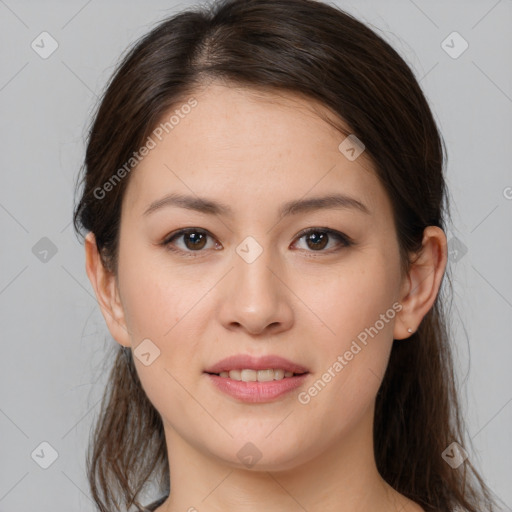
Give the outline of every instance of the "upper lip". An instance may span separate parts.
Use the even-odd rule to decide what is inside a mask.
[[[226,358],[219,361],[205,370],[206,373],[214,373],[218,374],[222,372],[238,369],[251,369],[255,370],[276,369],[281,369],[295,373],[307,373],[308,369],[298,364],[276,355],[268,355],[260,357],[256,357],[246,354],[238,354]]]

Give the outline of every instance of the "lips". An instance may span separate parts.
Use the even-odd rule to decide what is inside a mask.
[[[245,354],[240,354],[231,356],[220,361],[206,369],[204,373],[215,374],[219,374],[222,372],[228,372],[232,370],[247,369],[257,370],[276,369],[280,369],[297,374],[309,373],[308,369],[301,365],[276,355],[268,355],[260,357],[256,357]]]

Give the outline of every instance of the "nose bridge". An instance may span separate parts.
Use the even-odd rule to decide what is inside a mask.
[[[234,272],[237,285],[237,289],[243,289],[243,295],[247,297],[252,296],[256,299],[261,295],[267,296],[267,300],[271,301],[277,292],[276,288],[277,284],[274,274],[275,272],[276,260],[273,248],[269,244],[269,237],[264,241],[259,237],[260,242],[254,236],[247,236],[236,248],[236,254],[234,263],[235,267]]]
[[[222,322],[226,325],[239,324],[253,333],[260,332],[271,324],[288,325],[291,319],[291,309],[287,299],[286,288],[279,278],[280,268],[276,251],[268,246],[271,237],[260,238],[261,242],[254,237],[248,236],[236,247],[233,256],[233,269],[228,280],[228,288],[224,296],[224,303],[222,309]]]

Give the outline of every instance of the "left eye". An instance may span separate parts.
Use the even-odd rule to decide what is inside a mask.
[[[187,228],[176,232],[166,239],[162,244],[172,251],[186,253],[187,256],[192,256],[191,252],[200,252],[205,247],[207,237],[211,237],[209,233],[201,229],[195,228]],[[328,244],[329,239],[334,238],[341,242],[341,248],[352,246],[352,241],[348,236],[333,230],[321,228],[311,228],[301,232],[297,237],[298,241],[304,237],[309,248],[313,248],[313,252],[332,252],[323,250]],[[185,249],[173,247],[173,241],[183,238]],[[338,247],[335,251],[341,249]]]
[[[298,234],[299,240],[305,237],[307,244],[312,243],[312,247],[315,248],[314,252],[318,252],[318,248],[323,252],[330,252],[328,251],[323,251],[320,249],[324,249],[327,244],[327,239],[334,238],[341,242],[341,247],[348,247],[352,245],[352,242],[349,237],[339,232],[328,229],[310,228]]]

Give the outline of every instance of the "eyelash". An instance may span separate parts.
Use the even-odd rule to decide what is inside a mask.
[[[326,228],[309,228],[302,231],[297,235],[296,239],[300,240],[302,238],[313,233],[319,233],[326,234],[337,239],[342,243],[342,246],[337,248],[325,251],[325,250],[314,251],[312,250],[306,250],[306,252],[317,253],[325,253],[329,254],[340,251],[342,249],[354,245],[353,239],[344,234],[334,230]],[[199,228],[185,228],[171,234],[161,244],[169,251],[183,254],[187,257],[200,257],[200,254],[194,254],[195,252],[200,253],[205,251],[202,250],[194,251],[178,249],[172,246],[171,243],[176,239],[184,235],[192,233],[199,233],[208,236],[212,236],[206,231]]]

